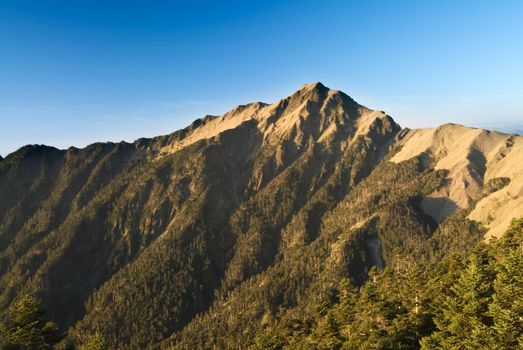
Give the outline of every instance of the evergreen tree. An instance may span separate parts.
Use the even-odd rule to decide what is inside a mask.
[[[490,314],[494,322],[493,330],[496,341],[495,346],[498,349],[513,349],[520,345],[523,349],[523,249],[520,247],[510,251],[504,262],[499,266],[496,278],[494,282],[494,294],[489,309]]]
[[[79,350],[107,350],[107,345],[105,339],[101,334],[97,332],[93,335],[88,337],[86,341],[83,345],[79,347]]]
[[[254,341],[254,343],[251,347],[252,350],[279,350],[284,348],[284,342],[278,336],[272,327],[269,327],[264,330],[258,334]]]
[[[317,348],[322,350],[339,349],[342,344],[342,340],[340,336],[339,326],[337,322],[333,311],[331,309],[326,315],[320,323],[314,334],[316,341]]]
[[[489,335],[489,327],[493,322],[488,313],[488,307],[492,294],[492,273],[489,266],[485,248],[481,248],[471,255],[467,265],[456,282],[452,286],[449,293],[444,297],[441,307],[434,320],[438,330],[431,335],[421,340],[422,349],[488,349],[491,341]]]
[[[28,295],[24,295],[13,304],[9,310],[6,324],[0,324],[0,330],[3,349],[32,350],[42,350],[51,349],[53,344],[57,343],[60,339],[57,335],[57,328],[55,323],[47,320],[45,317],[45,312],[38,301],[34,298]]]

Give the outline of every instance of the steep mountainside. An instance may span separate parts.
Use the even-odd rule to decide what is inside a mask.
[[[284,311],[299,316],[321,301],[346,276],[356,285],[364,283],[372,266],[403,266],[419,260],[430,264],[452,251],[462,251],[482,237],[484,223],[492,236],[506,229],[511,218],[523,215],[522,137],[451,125],[432,130],[402,130],[388,115],[361,106],[345,94],[317,83],[306,85],[290,96],[270,105],[258,102],[238,107],[222,116],[208,116],[173,134],[129,143],[94,144],[83,149],[58,150],[47,146],[26,146],[0,161],[0,313],[4,312],[17,296],[26,292],[39,297],[63,331],[70,328],[69,337],[75,341],[99,330],[112,348],[235,348],[250,341]]]

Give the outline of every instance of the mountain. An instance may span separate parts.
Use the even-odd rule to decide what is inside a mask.
[[[127,143],[97,143],[82,149],[61,150],[39,145],[26,146],[0,160],[0,313],[4,313],[19,294],[36,295],[71,341],[82,340],[90,334],[101,332],[111,348],[236,348],[253,341],[257,334],[280,318],[282,311],[289,315],[306,315],[346,277],[356,286],[364,285],[373,267],[401,266],[419,263],[433,267],[444,255],[463,252],[485,237],[499,237],[514,216],[522,216],[522,137],[447,124],[436,129],[402,130],[388,114],[363,107],[343,93],[314,82],[274,104],[254,103],[237,107],[222,116],[207,116],[169,135]]]
[[[440,223],[458,208],[468,208],[473,201],[479,197],[486,184],[492,184],[496,181],[506,182],[506,186],[498,191],[489,194],[482,198],[469,215],[471,219],[485,224],[488,228],[487,237],[500,236],[508,227],[514,213],[523,213],[523,164],[521,160],[523,155],[523,137],[514,134],[510,135],[492,131],[465,127],[453,124],[447,124],[434,129],[410,130],[406,132],[404,139],[397,143],[403,147],[390,161],[400,162],[423,153],[429,153],[433,159],[435,169],[444,169],[448,171],[448,182],[424,199],[421,204],[423,210]]]

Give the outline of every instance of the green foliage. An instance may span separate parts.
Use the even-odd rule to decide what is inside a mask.
[[[489,340],[486,336],[492,321],[487,312],[492,295],[492,287],[493,273],[490,269],[488,259],[483,252],[475,252],[470,255],[466,266],[456,281],[451,287],[449,293],[443,297],[438,309],[439,313],[435,316],[435,321],[438,331],[422,341],[423,349],[460,348],[475,348],[488,347]]]
[[[38,350],[52,349],[52,344],[57,343],[60,339],[57,334],[57,328],[55,324],[45,318],[45,312],[38,301],[34,298],[28,295],[22,295],[9,309],[7,322],[0,325],[0,338],[3,349]]]
[[[78,350],[106,350],[108,349],[107,344],[103,336],[99,333],[94,333],[96,334],[87,337],[87,338],[82,345],[78,347]]]
[[[523,281],[521,268],[523,264],[523,219],[514,220],[510,228],[502,239],[487,246],[480,244],[469,256],[465,266],[461,271],[459,276],[448,291],[442,291],[442,295],[435,304],[435,322],[438,329],[430,336],[422,339],[421,344],[423,349],[457,348],[472,349],[512,349],[517,347],[523,336],[523,309],[522,305],[523,295]]]
[[[282,349],[283,345],[284,345],[283,340],[278,337],[274,332],[273,328],[268,327],[259,333],[254,340],[251,348],[254,350],[278,350]]]
[[[287,313],[269,327],[257,334],[251,348],[256,349],[272,348],[283,349],[420,349],[475,349],[514,349],[522,345],[523,333],[522,281],[523,247],[523,219],[514,221],[504,237],[488,245],[480,243],[466,256],[451,254],[428,270],[415,265],[403,270],[386,268],[381,271],[374,269],[370,271],[368,282],[355,289],[347,279],[341,280],[337,288],[337,300],[332,304],[321,302],[311,312],[296,319],[292,312]]]
[[[511,249],[504,260],[497,269],[497,275],[493,284],[494,292],[489,308],[489,314],[493,320],[493,337],[496,341],[493,345],[492,349],[506,349],[517,348],[517,346],[523,347],[523,246],[520,245],[519,248]]]

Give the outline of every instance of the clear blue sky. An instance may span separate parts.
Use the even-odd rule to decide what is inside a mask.
[[[0,154],[4,156],[24,144],[43,143],[63,148],[71,145],[82,146],[97,141],[133,140],[139,137],[171,133],[203,114],[220,114],[236,105],[258,100],[270,102],[287,95],[307,82],[320,81],[330,87],[344,91],[368,107],[387,111],[403,126],[413,127],[432,126],[451,121],[474,126],[491,127],[510,127],[523,125],[523,1],[462,1],[458,0],[440,1],[163,1],[0,0]]]

